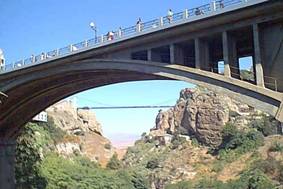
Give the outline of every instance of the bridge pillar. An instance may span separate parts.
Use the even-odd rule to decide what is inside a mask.
[[[237,58],[236,40],[226,31],[225,30],[222,34],[223,51],[224,69],[224,75],[227,77],[231,77],[238,78],[240,77],[239,66]]]
[[[200,39],[201,38],[196,38],[195,41],[195,68],[199,69],[203,69],[209,71],[210,71],[209,56],[209,47],[207,42]]]
[[[229,54],[231,53],[229,50],[228,34],[227,31],[224,31],[222,34],[223,51],[224,68],[224,76],[229,77],[231,77],[231,72],[229,62],[230,62],[230,58]]]
[[[0,139],[0,188],[7,189],[15,189],[15,172],[14,168],[15,154],[15,148],[16,142],[13,140],[6,140]]]
[[[170,63],[176,63],[174,64],[184,65],[184,54],[183,50],[181,46],[177,44],[171,44],[170,47]]]
[[[170,62],[171,64],[175,63],[175,45],[174,44],[170,44]]]
[[[149,49],[147,51],[147,59],[148,61],[152,61],[152,51],[153,50]]]
[[[259,86],[264,87],[264,75],[262,65],[262,52],[260,44],[259,28],[257,23],[255,24],[253,24],[253,32],[254,50],[254,64],[255,70],[256,84]]]

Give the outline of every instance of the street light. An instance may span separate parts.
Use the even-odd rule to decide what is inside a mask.
[[[92,30],[94,30],[95,34],[95,44],[97,41],[97,28],[95,22],[92,22],[89,24]]]

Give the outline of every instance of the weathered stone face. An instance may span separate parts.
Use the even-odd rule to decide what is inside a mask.
[[[224,126],[228,121],[232,121],[235,123],[239,122],[239,124],[246,124],[248,118],[245,118],[245,122],[241,121],[241,114],[245,115],[249,114],[255,111],[246,105],[233,100],[226,96],[219,95],[205,89],[198,89],[185,89],[180,92],[180,97],[175,106],[167,111],[160,111],[156,119],[156,127],[150,132],[153,136],[157,134],[160,135],[168,133],[173,133],[178,131],[187,135],[196,137],[198,141],[208,146],[214,147],[218,146],[222,142],[222,138],[221,134]],[[231,112],[233,115],[232,117]]]
[[[48,108],[47,111],[48,115],[52,117],[54,121],[55,125],[66,131],[71,134],[73,134],[79,132],[93,132],[97,133],[101,135],[102,133],[101,125],[100,124],[96,119],[95,113],[89,110],[77,110],[76,108],[71,102],[67,101],[62,101]]]

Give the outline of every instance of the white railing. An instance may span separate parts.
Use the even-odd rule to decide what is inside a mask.
[[[79,50],[85,49],[91,47],[95,47],[100,45],[108,41],[115,41],[122,38],[132,36],[140,32],[145,31],[153,31],[158,28],[165,26],[170,26],[171,24],[180,22],[190,18],[199,16],[204,15],[210,12],[216,11],[221,9],[225,9],[228,7],[244,3],[245,3],[249,0],[219,0],[209,3],[211,4],[207,4],[191,9],[187,9],[184,11],[173,14],[172,20],[165,16],[147,22],[139,23],[141,24],[125,28],[121,28],[114,32],[114,37],[110,39],[108,35],[102,35],[98,37],[83,41],[79,43],[71,45],[44,53],[37,55],[33,55],[29,58],[24,59],[11,64],[4,65],[0,70],[0,73],[10,71],[21,68],[26,65],[32,65],[41,63],[48,59],[66,55],[70,54]]]

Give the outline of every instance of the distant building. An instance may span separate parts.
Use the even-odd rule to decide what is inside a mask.
[[[34,122],[47,122],[47,112],[44,111],[35,116],[32,120]]]

